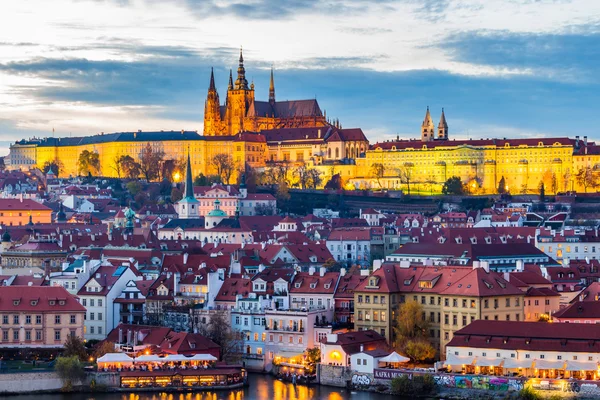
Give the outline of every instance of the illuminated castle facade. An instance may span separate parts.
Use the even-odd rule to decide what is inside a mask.
[[[327,124],[326,117],[322,112],[316,99],[285,101],[276,101],[273,70],[271,70],[269,93],[268,101],[259,101],[255,99],[255,92],[254,83],[248,84],[245,73],[244,61],[242,52],[240,50],[239,65],[237,71],[237,78],[234,83],[232,72],[230,71],[228,87],[224,104],[222,105],[215,85],[214,72],[211,71],[210,82],[207,97],[205,102],[204,125],[204,136],[221,136],[234,135],[242,131],[249,131],[258,132],[271,129],[311,127],[323,127]]]

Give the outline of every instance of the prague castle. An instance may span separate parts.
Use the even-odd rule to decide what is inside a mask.
[[[539,185],[543,181],[547,193],[573,190],[582,191],[596,188],[598,179],[581,179],[582,174],[595,176],[600,167],[600,146],[578,137],[516,139],[498,138],[458,140],[451,139],[444,109],[436,126],[428,107],[421,126],[419,139],[405,140],[400,139],[371,144],[360,128],[343,129],[339,123],[331,124],[315,99],[276,102],[274,77],[271,69],[268,101],[255,100],[254,84],[248,84],[241,51],[235,83],[231,71],[224,104],[220,103],[212,69],[205,106],[203,135],[195,131],[123,132],[82,137],[21,140],[12,145],[5,163],[9,169],[42,168],[50,162],[61,166],[60,177],[77,176],[79,155],[85,150],[97,153],[100,163],[100,175],[110,177],[119,176],[115,163],[123,154],[139,159],[142,150],[148,146],[164,152],[164,161],[178,161],[181,166],[189,153],[192,176],[215,174],[216,168],[211,161],[219,154],[227,154],[234,164],[235,172],[231,178],[234,183],[239,172],[248,169],[266,170],[282,162],[294,165],[306,164],[319,170],[325,181],[334,174],[340,174],[347,188],[399,189],[426,194],[440,192],[445,181],[454,176],[459,177],[469,192],[476,194],[495,193],[501,181],[510,193],[537,193]]]

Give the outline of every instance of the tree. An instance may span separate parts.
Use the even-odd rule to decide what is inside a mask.
[[[563,187],[563,191],[565,191],[565,192],[569,190],[569,184],[571,183],[572,179],[571,173],[570,169],[567,168],[565,172],[564,172],[562,176],[563,182],[562,181]]]
[[[100,165],[99,154],[95,152],[91,152],[87,150],[83,150],[80,154],[78,160],[78,170],[79,174],[84,175],[98,175],[100,172]]]
[[[342,182],[340,174],[334,174],[329,181],[325,184],[324,189],[329,190],[341,190],[342,188]]]
[[[111,353],[115,353],[117,352],[115,348],[115,343],[108,341],[101,341],[95,349],[93,354],[96,360],[106,354]]]
[[[407,188],[407,194],[410,195],[410,185],[412,181],[413,170],[414,168],[414,164],[410,163],[405,163],[403,166],[397,169],[398,178],[402,184],[406,184]]]
[[[244,339],[243,333],[233,329],[232,330],[227,311],[223,310],[216,310],[210,317],[208,323],[198,325],[197,328],[198,333],[202,334],[217,344],[221,347],[221,360],[225,360],[230,362],[239,360],[243,351]]]
[[[222,153],[218,153],[210,160],[210,164],[216,169],[217,174],[220,178],[222,183],[229,184],[232,175],[235,170],[234,163],[232,157],[228,154]]]
[[[316,169],[307,167],[304,163],[293,170],[293,175],[298,178],[298,182],[303,190],[309,188],[315,189],[321,184],[322,180],[320,176],[322,174]]]
[[[204,174],[200,173],[194,180],[194,185],[197,186],[210,186],[214,183],[219,183],[220,181],[220,177],[216,175],[211,175],[205,176]]]
[[[119,161],[120,167],[124,176],[129,179],[137,179],[141,173],[140,164],[134,160],[134,158],[128,155],[124,155],[119,157]]]
[[[592,168],[588,166],[584,168],[580,168],[575,177],[575,179],[579,186],[584,188],[584,192],[588,193],[587,192],[588,187],[592,187],[596,186],[596,177]]]
[[[63,356],[69,357],[74,356],[78,357],[79,360],[85,361],[87,358],[87,352],[84,343],[82,339],[78,337],[69,335],[66,340],[64,344],[64,349]]]
[[[275,215],[276,211],[275,207],[273,205],[262,203],[257,203],[254,209],[255,215],[259,216],[274,215]]]
[[[280,183],[277,186],[277,191],[275,196],[278,202],[285,202],[289,200],[290,196],[288,186],[286,182],[285,181]]]
[[[540,202],[545,202],[545,188],[544,183],[542,180],[539,185],[539,194]]]
[[[308,374],[312,375],[316,373],[316,366],[321,360],[321,352],[319,347],[313,347],[315,348],[305,349],[305,363],[307,370]]]
[[[126,187],[132,197],[134,197],[142,191],[142,184],[138,181],[134,181],[127,183]]]
[[[123,156],[115,155],[112,160],[110,166],[111,169],[116,173],[117,177],[117,178],[121,179],[123,169],[120,161],[122,157]]]
[[[551,178],[551,188],[552,194],[556,195],[558,191],[558,181],[556,173],[553,172]]]
[[[63,171],[64,166],[62,162],[58,159],[54,159],[54,160],[45,162],[43,167],[43,171],[46,175],[51,168],[58,178],[59,174]]]
[[[447,195],[460,195],[464,194],[464,187],[460,178],[456,176],[451,176],[444,184],[442,190],[443,193]]]
[[[436,351],[434,347],[425,339],[415,339],[411,340],[408,340],[404,346],[404,352],[414,363],[418,363],[426,361],[431,359],[435,357]]]
[[[157,148],[153,148],[150,143],[146,143],[148,144],[142,150],[139,155],[139,168],[141,173],[145,178],[149,182],[153,180],[158,179],[159,177],[164,156],[164,150]]]
[[[171,190],[170,199],[172,203],[176,203],[177,202],[183,198],[183,194],[182,191],[177,188],[174,188]]]
[[[81,382],[85,376],[83,365],[77,356],[71,356],[67,357],[57,357],[55,364],[55,370],[57,374],[63,383],[63,390],[67,391],[71,391],[73,388],[73,384],[76,383]]]
[[[503,175],[499,182],[497,190],[498,195],[499,194],[504,194],[506,191],[506,184],[504,176]]]
[[[422,317],[425,315],[421,304],[415,301],[408,301],[401,304],[396,315],[394,330],[397,338],[415,339],[418,338],[427,338],[429,334],[429,324],[426,318]]]
[[[383,164],[379,163],[375,163],[371,165],[371,175],[375,178],[379,188],[382,188],[381,181],[383,177],[385,172],[385,168]]]

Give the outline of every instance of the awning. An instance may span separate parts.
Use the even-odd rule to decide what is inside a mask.
[[[596,362],[586,361],[570,361],[572,360],[568,361],[565,370],[570,371],[595,371],[598,369],[598,365]]]
[[[565,361],[558,360],[552,361],[548,360],[536,359],[534,361],[536,370],[537,369],[558,369],[560,370],[564,369]]]
[[[164,358],[162,358],[157,355],[142,355],[140,356],[135,358],[135,361],[138,362],[155,362],[168,361]]]
[[[198,361],[216,361],[217,359],[217,358],[209,354],[195,354],[191,359],[191,360]]]
[[[379,363],[380,362],[401,363],[410,361],[410,359],[406,357],[400,355],[396,352],[395,351],[390,354],[384,357],[379,359]]]
[[[124,353],[108,353],[103,356],[97,359],[98,364],[99,363],[125,363],[129,362],[129,363],[133,361],[133,359],[126,354]]]
[[[531,360],[520,360],[513,358],[504,358],[503,368],[508,369],[528,368],[532,368],[532,365],[533,361]]]
[[[473,364],[480,367],[498,367],[502,364],[503,360],[502,358],[493,358],[475,357],[474,361],[473,359]]]
[[[279,352],[278,352],[274,355],[276,356],[287,359],[293,359],[298,357],[302,357],[304,354],[303,352],[297,353],[299,352],[287,351],[281,351]]]
[[[449,354],[444,364],[445,366],[452,365],[471,365],[476,357],[459,356],[455,356],[457,355]]]

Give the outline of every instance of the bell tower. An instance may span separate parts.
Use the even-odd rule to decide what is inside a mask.
[[[205,100],[204,123],[204,135],[211,136],[220,134],[221,126],[220,103],[219,96],[215,86],[214,75],[213,69],[211,67],[211,74],[209,87],[206,102]]]
[[[239,65],[237,71],[237,78],[234,85],[228,90],[227,100],[227,119],[229,124],[227,133],[230,135],[235,135],[244,129],[244,120],[250,106],[254,101],[254,88],[248,86],[248,82],[245,76],[245,70],[242,50],[240,49]]]
[[[448,127],[445,116],[444,110],[442,107],[442,111],[440,121],[438,125],[438,140],[448,140]]]
[[[430,114],[429,107],[427,107],[425,118],[422,124],[421,131],[421,139],[423,142],[432,141],[435,139],[435,127]]]

